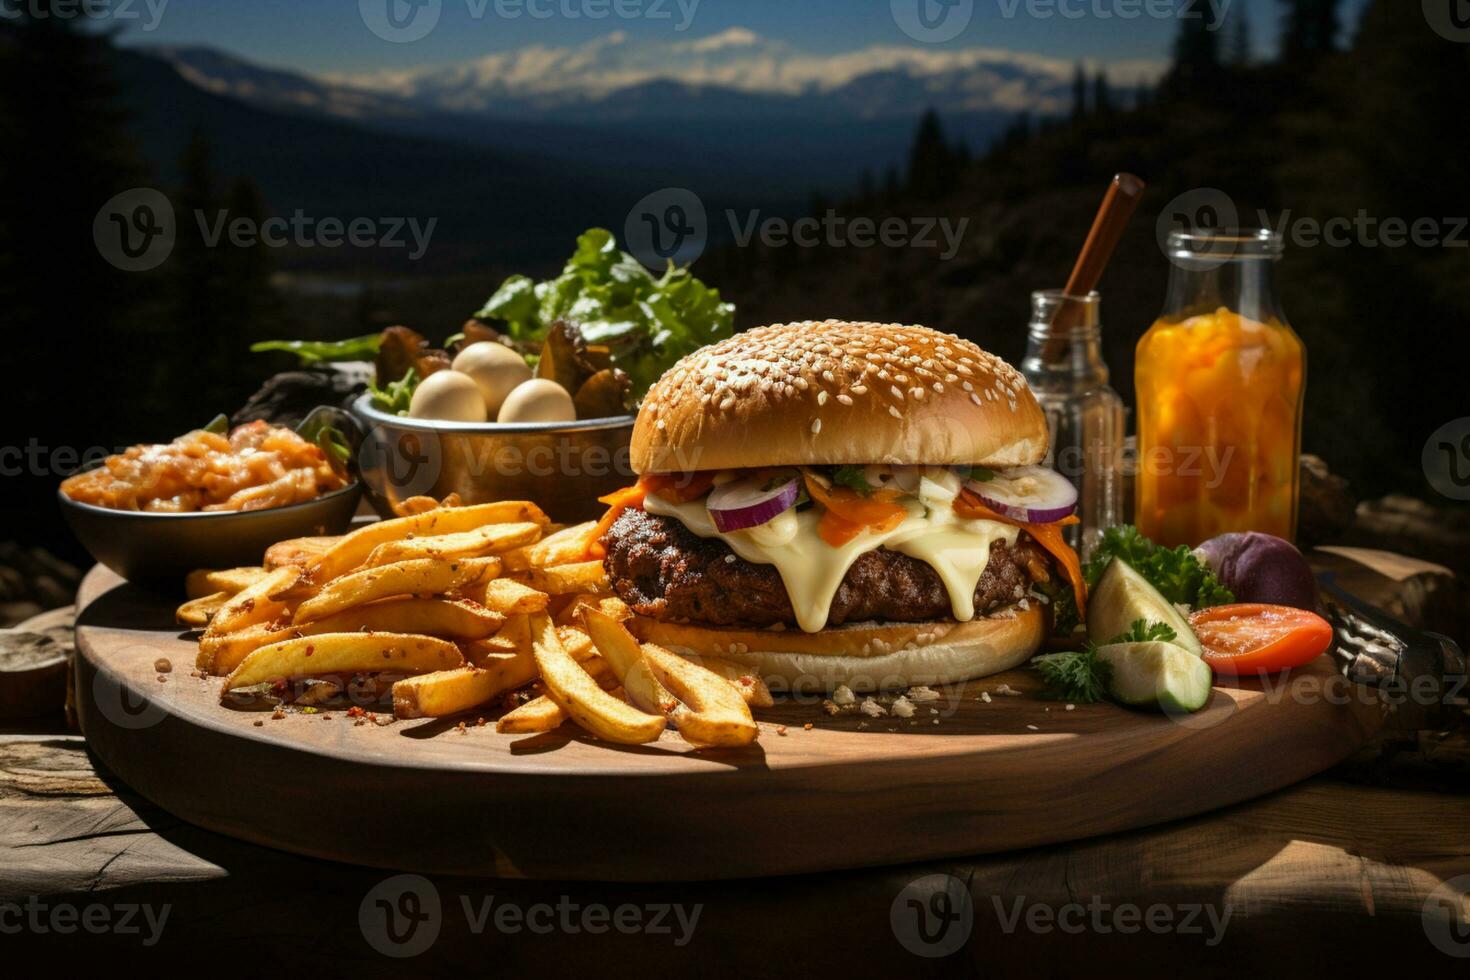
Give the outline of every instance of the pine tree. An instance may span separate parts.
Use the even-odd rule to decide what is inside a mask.
[[[1081,63],[1078,63],[1075,68],[1072,86],[1073,99],[1072,104],[1072,118],[1074,122],[1078,122],[1085,118],[1088,112],[1087,94],[1088,96],[1088,85],[1086,73]]]
[[[938,197],[952,189],[958,176],[959,163],[953,150],[946,140],[937,112],[932,109],[926,111],[921,119],[910,154],[908,174],[908,188],[917,196],[924,198]]]
[[[1249,10],[1246,0],[1237,0],[1236,5],[1231,9],[1232,29],[1230,43],[1229,60],[1231,65],[1237,67],[1247,67],[1252,59],[1252,45]]]
[[[1335,51],[1341,26],[1339,15],[1340,0],[1279,0],[1287,9],[1283,17],[1283,32],[1281,46],[1283,59],[1289,63],[1301,63]]]
[[[1191,2],[1187,7],[1180,7],[1179,32],[1174,44],[1174,62],[1168,80],[1169,88],[1189,94],[1205,90],[1220,72],[1219,33],[1209,18],[1209,8]]]
[[[1102,116],[1109,115],[1112,111],[1112,99],[1105,72],[1100,70],[1093,79],[1093,110],[1096,115]]]

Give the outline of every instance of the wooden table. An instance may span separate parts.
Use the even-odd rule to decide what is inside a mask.
[[[508,976],[522,968],[605,976],[690,970],[709,976],[926,975],[1043,976],[1086,971],[1115,975],[1357,975],[1370,967],[1459,976],[1470,946],[1470,779],[1465,779],[1465,736],[1401,735],[1331,772],[1251,802],[1171,824],[1082,842],[964,860],[776,879],[652,885],[413,877],[296,857],[197,829],[145,802],[96,766],[80,736],[69,734],[59,717],[0,732],[0,951],[48,952],[67,963],[89,954],[117,963],[149,959],[181,969],[306,969],[403,975],[452,970]],[[607,847],[653,848],[657,840],[607,840]],[[588,813],[585,833],[597,835],[596,813]],[[373,806],[368,793],[341,806]],[[781,821],[781,800],[772,799],[771,820]],[[1389,762],[1397,745],[1419,748]],[[253,785],[241,793],[271,793],[270,785]],[[743,846],[733,826],[727,846]],[[1458,901],[1459,931],[1448,920]]]

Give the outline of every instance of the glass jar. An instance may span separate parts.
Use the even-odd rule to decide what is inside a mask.
[[[1046,416],[1050,434],[1049,465],[1074,483],[1079,495],[1077,514],[1081,523],[1066,528],[1067,542],[1087,558],[1106,528],[1123,521],[1121,455],[1125,413],[1121,398],[1109,385],[1109,372],[1101,354],[1099,293],[1070,297],[1060,290],[1033,292],[1027,351],[1020,368]]]
[[[1293,540],[1296,529],[1299,489],[1299,460],[1306,363],[1304,345],[1286,321],[1277,297],[1275,271],[1284,250],[1280,235],[1262,230],[1237,232],[1174,232],[1167,241],[1172,268],[1164,311],[1137,344],[1135,373],[1138,425],[1135,522],[1143,534],[1166,546],[1195,545],[1222,532],[1256,530]]]

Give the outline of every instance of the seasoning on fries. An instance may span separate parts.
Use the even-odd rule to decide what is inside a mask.
[[[748,706],[770,706],[770,691],[747,668],[710,657],[700,665],[635,639],[623,624],[631,611],[610,592],[602,563],[593,559],[594,523],[554,526],[535,504],[518,500],[471,506],[431,506],[417,497],[403,506],[404,514],[335,538],[301,538],[271,546],[262,567],[196,571],[187,578],[190,600],[178,608],[181,623],[206,627],[199,641],[198,670],[226,678],[221,694],[267,685],[272,695],[302,704],[322,704],[347,692],[377,694],[391,687],[392,710],[399,719],[442,717],[511,705],[495,724],[501,733],[528,734],[554,730],[570,721],[605,741],[632,744],[656,741],[672,728],[695,746],[747,744],[757,734]]]

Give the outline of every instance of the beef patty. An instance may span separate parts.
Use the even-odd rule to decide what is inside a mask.
[[[639,614],[667,621],[689,621],[715,626],[766,626],[797,623],[789,598],[776,566],[744,561],[718,538],[700,538],[675,519],[628,508],[617,518],[604,539],[607,572],[617,595]],[[915,622],[951,617],[950,598],[938,574],[925,562],[881,547],[861,555],[851,566],[831,603],[828,626],[871,621]],[[1021,599],[1033,582],[1048,582],[1051,570],[1047,554],[1022,532],[1013,548],[996,541],[975,592],[976,615],[983,615]]]

